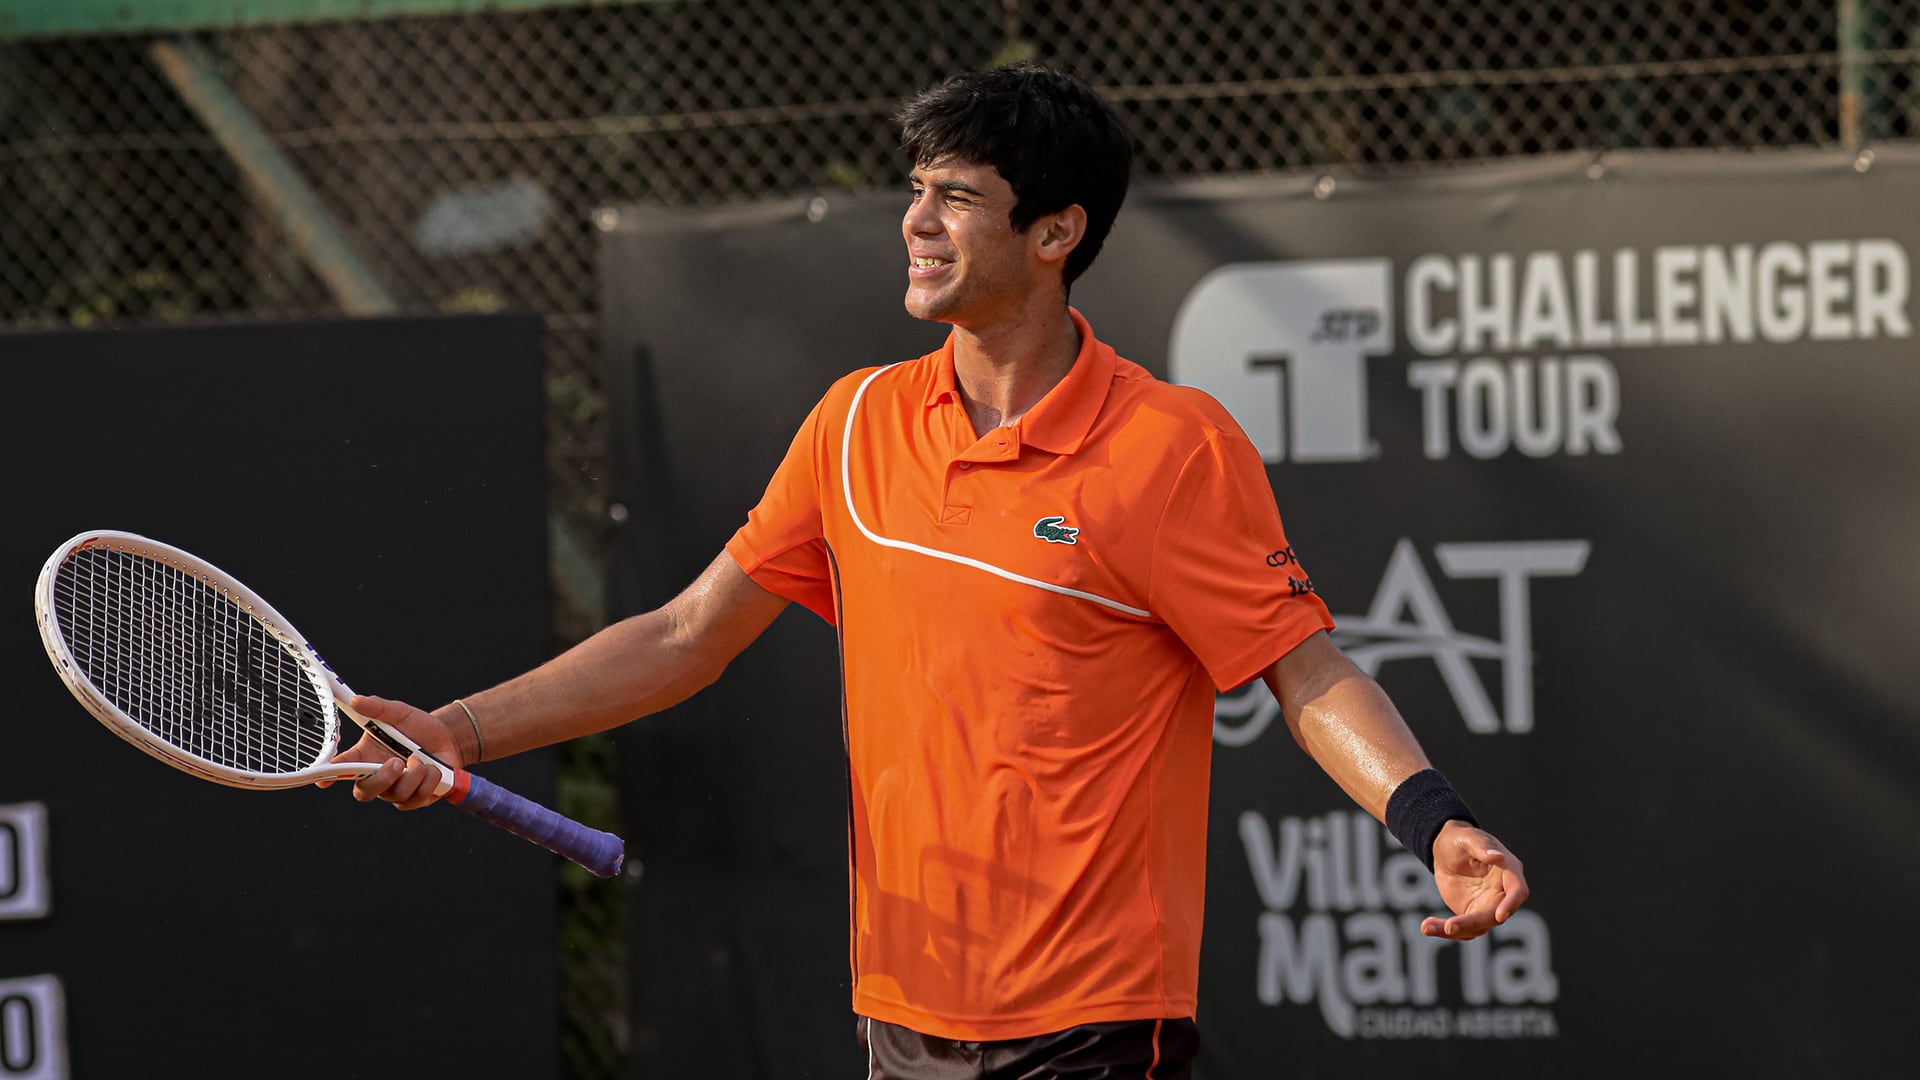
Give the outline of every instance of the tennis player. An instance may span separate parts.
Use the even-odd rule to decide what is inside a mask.
[[[1162,383],[1100,341],[1067,296],[1106,238],[1127,190],[1132,144],[1118,115],[1079,79],[1035,65],[952,77],[908,102],[899,116],[913,195],[903,219],[909,313],[953,328],[934,354],[841,378],[812,412],[749,518],[698,580],[663,608],[618,623],[531,673],[431,713],[372,697],[356,705],[401,727],[432,751],[467,765],[615,726],[675,704],[711,682],[792,601],[834,624],[841,642],[849,766],[853,1007],[871,1078],[1188,1077],[1198,1040],[1195,1022],[1214,694],[1264,678],[1297,742],[1345,791],[1431,867],[1451,915],[1424,920],[1426,935],[1469,940],[1508,918],[1529,896],[1520,861],[1483,829],[1424,753],[1384,693],[1328,640],[1331,619],[1286,538],[1261,458],[1226,411],[1202,391]],[[393,761],[354,790],[411,809],[433,801],[425,769]],[[388,755],[363,740],[342,759],[380,761]]]

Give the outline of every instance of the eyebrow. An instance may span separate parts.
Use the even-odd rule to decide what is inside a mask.
[[[985,193],[961,182],[953,180],[948,180],[930,184],[917,173],[910,173],[909,179],[911,183],[945,192],[961,192],[981,198],[986,198]]]

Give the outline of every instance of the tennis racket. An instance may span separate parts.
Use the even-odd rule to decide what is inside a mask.
[[[448,768],[395,728],[351,711],[352,692],[286,619],[238,580],[186,551],[130,533],[101,531],[78,534],[56,549],[39,576],[34,599],[39,630],[56,671],[82,705],[116,734],[169,765],[203,779],[250,790],[292,788],[324,780],[358,780],[379,770],[376,763],[334,763],[343,712],[395,756],[427,761],[441,773],[435,793],[470,813],[572,860],[600,877],[613,877],[621,867],[625,847],[619,837],[587,827],[464,770]]]

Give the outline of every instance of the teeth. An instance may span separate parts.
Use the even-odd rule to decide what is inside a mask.
[[[920,268],[929,268],[945,264],[946,260],[931,258],[915,257],[911,260],[914,266]]]

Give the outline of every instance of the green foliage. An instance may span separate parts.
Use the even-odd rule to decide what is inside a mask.
[[[500,312],[506,308],[505,300],[494,290],[482,285],[470,285],[441,299],[436,306],[442,312],[457,314],[484,314]]]
[[[630,852],[628,873],[610,880],[599,880],[573,863],[560,861],[558,938],[561,1004],[561,1060],[564,1075],[589,1080],[622,1080],[628,1073],[630,1047],[629,992],[627,970],[627,888],[639,866]],[[599,733],[557,746],[558,770],[557,810],[592,827],[621,832],[619,793],[614,781],[615,752],[612,737]]]
[[[985,66],[989,68],[1002,67],[1019,62],[1035,60],[1039,55],[1039,48],[1034,42],[1020,39],[1012,39],[1004,43],[987,61]]]
[[[175,320],[220,309],[216,296],[221,292],[217,277],[209,272],[186,277],[149,266],[118,273],[84,272],[65,279],[49,291],[37,319],[22,320],[57,322],[83,327],[123,322]]]

